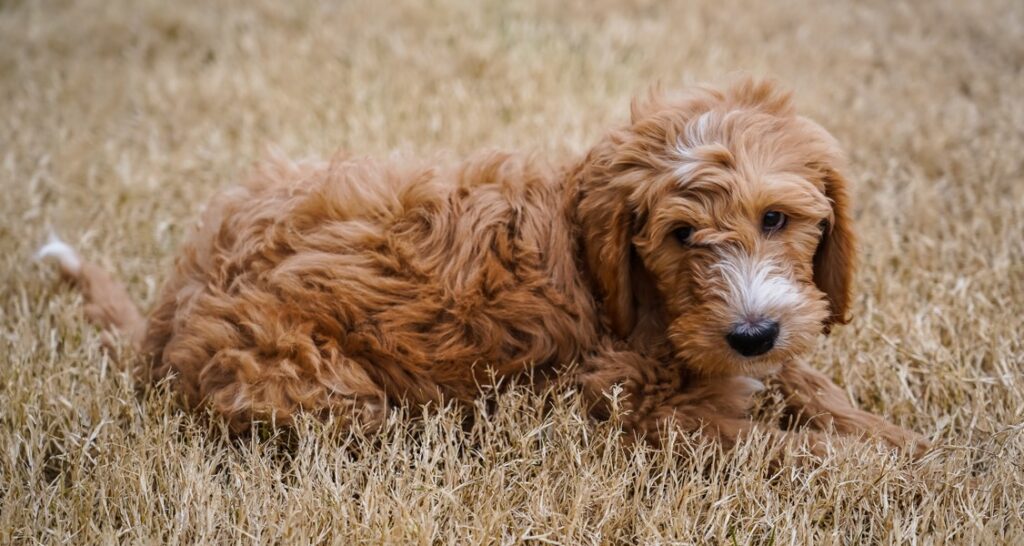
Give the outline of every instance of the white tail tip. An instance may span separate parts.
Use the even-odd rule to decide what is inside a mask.
[[[46,244],[41,247],[35,254],[35,258],[40,261],[53,258],[57,260],[63,273],[70,276],[77,277],[80,275],[82,264],[81,260],[77,252],[53,233],[51,233]]]

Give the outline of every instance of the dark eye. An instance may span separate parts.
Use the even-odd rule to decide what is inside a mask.
[[[762,221],[762,230],[765,234],[776,232],[786,225],[786,216],[782,213],[778,211],[769,211],[764,214]]]
[[[684,226],[676,229],[673,233],[677,240],[681,243],[685,245],[690,244],[690,239],[694,231],[692,227],[688,226]]]

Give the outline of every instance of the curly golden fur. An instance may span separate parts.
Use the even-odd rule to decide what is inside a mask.
[[[338,159],[322,163],[268,160],[246,184],[226,190],[212,201],[185,245],[144,327],[118,285],[89,264],[64,269],[83,282],[95,321],[129,331],[145,356],[142,374],[149,382],[169,376],[190,406],[209,406],[239,431],[264,418],[286,423],[299,411],[333,415],[371,427],[380,423],[391,405],[474,399],[481,381],[526,375],[576,386],[591,400],[596,417],[609,413],[607,394],[616,384],[624,387],[625,426],[657,444],[668,425],[702,433],[729,446],[755,425],[749,415],[754,393],[767,383],[781,390],[794,417],[807,427],[799,431],[774,430],[780,439],[799,439],[818,449],[823,429],[859,436],[875,435],[894,446],[920,452],[928,445],[921,437],[853,407],[840,389],[801,360],[821,331],[846,320],[850,305],[855,243],[839,146],[822,127],[795,114],[789,97],[770,82],[742,80],[721,91],[698,87],[675,95],[654,93],[633,103],[631,123],[611,131],[582,158],[554,167],[522,154],[483,153],[452,166],[404,160]]]

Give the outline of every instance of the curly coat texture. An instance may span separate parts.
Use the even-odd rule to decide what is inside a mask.
[[[129,330],[145,356],[140,374],[149,382],[170,376],[189,406],[209,406],[239,432],[258,419],[287,423],[298,411],[333,415],[373,428],[393,405],[473,400],[481,382],[522,375],[579,387],[599,418],[610,413],[607,394],[615,385],[623,386],[624,425],[657,444],[668,426],[699,432],[728,446],[755,426],[749,415],[754,393],[767,384],[780,389],[802,430],[770,429],[769,434],[821,448],[821,431],[870,436],[920,453],[928,444],[918,436],[852,406],[841,389],[801,360],[817,336],[848,317],[855,245],[839,147],[823,128],[795,114],[788,95],[769,82],[742,80],[721,91],[698,87],[675,95],[655,93],[634,102],[631,122],[610,132],[581,158],[552,167],[528,155],[482,153],[455,165],[405,160],[339,159],[321,163],[266,162],[248,182],[217,195],[188,239],[145,325],[125,328],[123,292],[86,294],[110,313],[89,313],[100,324]],[[769,351],[744,357],[726,342],[727,335],[771,319],[779,333]],[[783,214],[785,226],[767,231],[761,220],[768,211]]]

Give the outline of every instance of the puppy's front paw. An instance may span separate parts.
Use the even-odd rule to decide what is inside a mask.
[[[877,437],[882,440],[891,447],[901,450],[909,454],[913,459],[921,459],[932,447],[931,443],[921,435],[915,432],[892,424],[887,423],[876,432]]]

